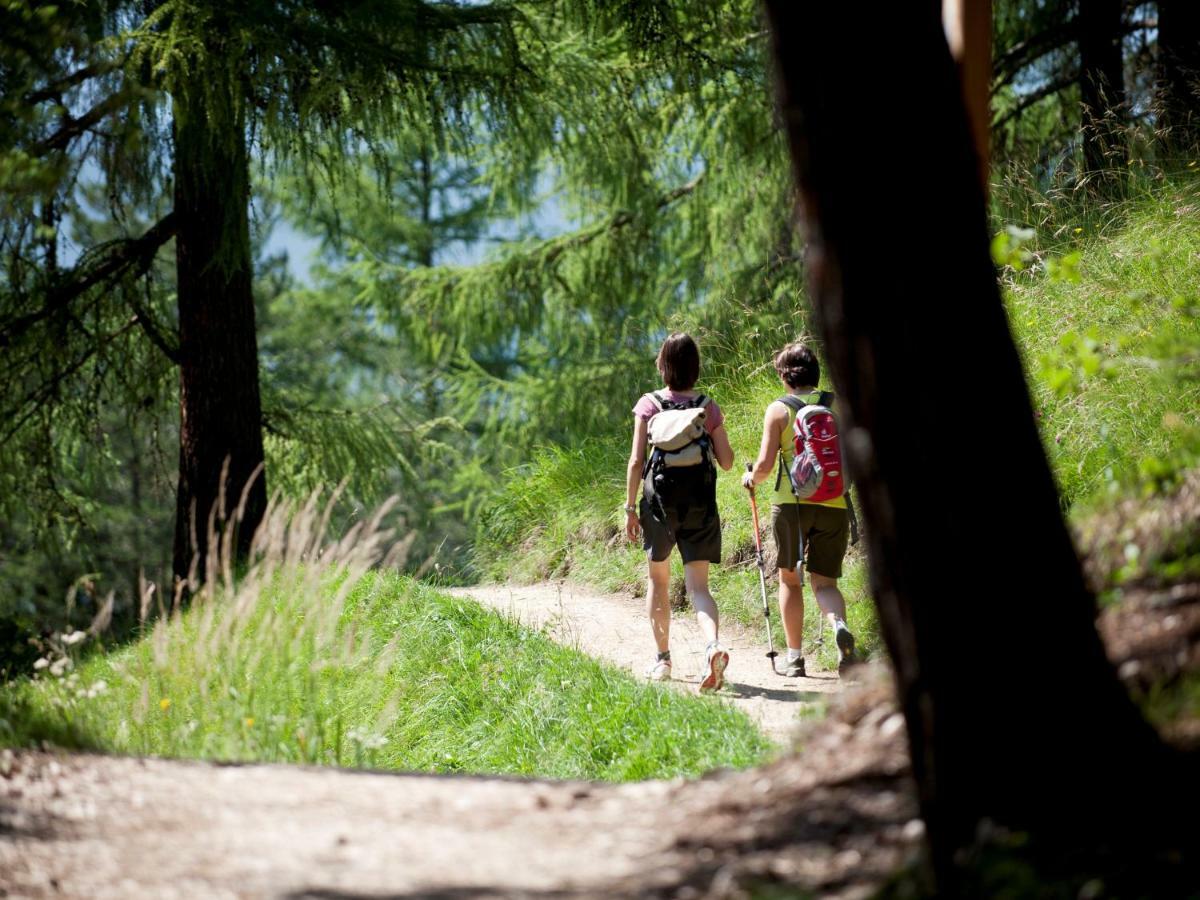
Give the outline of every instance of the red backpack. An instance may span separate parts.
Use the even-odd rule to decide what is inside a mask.
[[[778,399],[795,412],[793,431],[794,459],[787,470],[792,492],[800,501],[821,502],[835,499],[846,494],[846,479],[843,467],[837,422],[830,408],[834,399],[831,393],[821,392],[816,403],[806,404],[796,396],[788,395]],[[780,470],[784,469],[782,448],[780,454]]]

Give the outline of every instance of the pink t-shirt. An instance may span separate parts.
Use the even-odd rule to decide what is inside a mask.
[[[711,397],[706,408],[705,429],[710,435],[723,424],[724,415],[717,403]],[[633,414],[637,417],[647,421],[659,410],[650,394],[643,394],[633,408]],[[656,392],[671,402],[680,402],[700,395],[696,392],[678,392],[667,389]]]

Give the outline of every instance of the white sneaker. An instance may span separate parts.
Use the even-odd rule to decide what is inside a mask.
[[[706,665],[707,671],[699,686],[699,691],[705,693],[718,691],[724,685],[724,673],[729,661],[729,653],[718,643],[714,642],[707,647],[706,654]]]
[[[646,676],[648,680],[663,682],[671,680],[672,663],[670,659],[661,659],[656,661],[647,669]]]

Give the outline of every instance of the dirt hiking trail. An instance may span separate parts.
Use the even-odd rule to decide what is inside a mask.
[[[605,594],[568,582],[545,582],[532,585],[499,585],[452,589],[447,593],[471,599],[509,615],[528,627],[541,631],[558,642],[643,677],[653,657],[653,646],[644,598],[634,599],[624,594]],[[717,695],[746,713],[772,741],[781,746],[790,745],[799,716],[827,703],[844,686],[836,671],[816,670],[816,654],[808,655],[809,677],[791,679],[774,674],[767,658],[765,627],[753,633],[723,617],[721,624],[721,643],[730,651],[730,663],[726,673],[726,687]],[[673,670],[671,685],[678,689],[695,693],[703,675],[705,642],[691,610],[672,614],[671,639]],[[781,626],[773,609],[773,629],[781,669],[786,650],[781,648]]]
[[[869,897],[913,860],[923,833],[910,776],[903,719],[896,710],[891,680],[882,664],[870,664],[855,683],[833,697],[827,718],[801,724],[803,752],[747,772],[717,772],[698,780],[617,785],[489,777],[377,773],[278,765],[236,765],[29,751],[0,751],[0,897],[177,898],[437,898],[743,898],[751,896]],[[1200,586],[1188,583],[1167,591],[1145,590],[1099,617],[1111,660],[1132,688],[1200,668]],[[1195,718],[1188,717],[1165,735],[1179,748],[1200,747]],[[682,663],[696,652],[680,633],[674,643]],[[736,660],[730,674],[735,683],[749,684],[748,674]],[[640,654],[631,649],[629,664],[640,665]],[[800,699],[767,705],[792,708]],[[765,659],[746,653],[764,671]]]
[[[698,897],[741,898],[772,888],[827,897],[866,898],[914,855],[922,833],[907,769],[903,724],[885,679],[847,691],[827,720],[810,726],[804,757],[789,756],[758,770],[714,773],[697,781],[646,782],[620,785],[488,777],[377,773],[278,765],[240,765],[20,751],[0,754],[0,897],[175,898],[467,898]]]

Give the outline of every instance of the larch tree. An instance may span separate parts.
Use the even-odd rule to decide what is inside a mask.
[[[79,352],[28,386],[13,409],[17,423],[79,372],[108,338],[81,324],[76,309],[84,303],[104,303],[119,338],[129,333],[122,316],[179,367],[180,441],[174,563],[177,578],[201,576],[210,522],[231,524],[241,500],[237,547],[244,554],[267,503],[250,246],[251,170],[259,159],[332,160],[379,141],[411,121],[452,129],[469,111],[497,130],[517,119],[512,114],[531,73],[519,50],[522,15],[513,3],[470,4],[412,1],[331,3],[154,1],[73,4],[60,42],[16,51],[21,64],[20,128],[9,129],[8,157],[27,168],[24,218],[11,228],[2,333],[7,344],[22,343],[32,356],[67,332]],[[143,230],[100,247],[82,247],[70,272],[57,269],[58,230],[80,211],[79,182],[99,179],[118,220],[156,215]],[[152,268],[156,253],[175,239],[175,310],[146,310],[135,284]],[[56,7],[24,2],[4,9],[13,21],[53,22]]]

